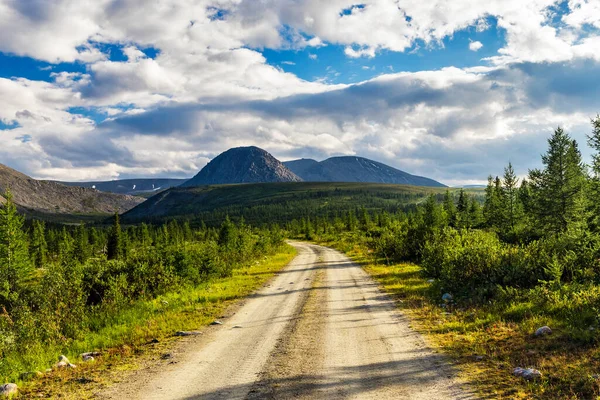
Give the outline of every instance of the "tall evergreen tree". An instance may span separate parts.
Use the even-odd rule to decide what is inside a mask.
[[[123,244],[122,233],[120,225],[119,217],[118,213],[114,213],[113,225],[109,233],[107,244],[107,257],[109,260],[116,259],[120,259],[123,254]]]
[[[444,194],[443,207],[444,211],[446,215],[447,224],[450,226],[456,226],[456,208],[453,196],[448,189]]]
[[[503,183],[502,187],[504,204],[504,224],[503,229],[505,236],[509,232],[514,233],[516,224],[518,220],[522,215],[522,208],[519,199],[518,179],[514,171],[512,164],[509,162],[508,166],[504,169]]]
[[[588,144],[595,152],[592,156],[592,162],[591,167],[592,177],[590,186],[590,201],[592,220],[593,229],[597,231],[600,230],[600,115],[596,115],[598,116],[592,120],[592,134],[588,136]]]
[[[30,253],[32,260],[34,264],[37,268],[41,268],[45,266],[47,261],[48,252],[48,248],[46,239],[45,234],[45,223],[36,219],[33,224],[30,247]]]
[[[9,191],[3,196],[6,200],[5,204],[0,209],[0,306],[10,309],[15,306],[25,282],[30,276],[32,269],[29,257],[27,236],[23,229],[24,218],[19,215],[11,193]]]
[[[576,142],[559,127],[548,141],[549,147],[547,153],[541,157],[545,168],[541,170],[530,170],[529,179],[532,191],[533,209],[537,222],[543,233],[550,234],[563,232],[572,227],[581,227],[585,222],[585,203],[584,190],[586,182],[585,168]]]

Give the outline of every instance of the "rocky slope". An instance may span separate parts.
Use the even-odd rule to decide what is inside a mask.
[[[401,184],[417,186],[440,187],[446,186],[434,180],[427,178],[413,175],[381,163],[361,157],[349,156],[343,157],[333,157],[321,162],[309,159],[289,161],[284,163],[290,170],[307,182],[365,182],[378,183]]]
[[[194,177],[182,185],[182,187],[188,187],[219,184],[275,182],[299,182],[303,180],[292,172],[284,165],[269,153],[257,147],[252,146],[250,147],[241,147],[229,149],[212,160]]]
[[[128,179],[108,181],[80,182],[58,182],[68,186],[78,186],[86,188],[92,188],[104,192],[133,195],[147,195],[178,186],[187,181],[186,179],[172,179],[168,178],[164,179],[147,179]]]
[[[15,170],[0,164],[0,194],[4,194],[9,188],[13,196],[15,203],[22,209],[51,214],[109,214],[117,211],[121,213],[134,207],[142,202],[143,198],[101,192],[91,189],[80,187],[69,187],[56,182],[36,180]],[[0,198],[0,204],[4,200]]]

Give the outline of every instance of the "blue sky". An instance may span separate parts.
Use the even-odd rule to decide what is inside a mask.
[[[211,158],[232,146],[258,145],[283,160],[305,157],[320,159],[338,155],[357,155],[371,158],[415,174],[427,176],[449,184],[483,183],[489,174],[498,174],[510,159],[521,176],[539,165],[548,135],[560,124],[579,141],[586,158],[590,155],[585,143],[590,118],[600,112],[600,3],[593,0],[532,0],[525,2],[514,0],[433,0],[427,3],[410,0],[331,1],[291,0],[266,0],[259,5],[251,0],[168,0],[163,7],[140,7],[137,0],[15,2],[0,0],[0,151],[0,162],[38,178],[69,180],[94,180],[140,177],[192,177]]]

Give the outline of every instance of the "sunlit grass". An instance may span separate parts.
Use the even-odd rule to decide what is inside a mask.
[[[234,301],[244,298],[262,285],[292,260],[296,253],[294,248],[286,245],[280,253],[266,258],[248,268],[236,269],[231,277],[212,280],[194,288],[184,288],[180,291],[169,293],[152,300],[136,302],[125,310],[115,315],[106,316],[104,321],[99,321],[100,329],[92,332],[62,348],[52,347],[33,349],[3,360],[4,365],[10,365],[13,372],[9,377],[11,381],[17,381],[22,388],[20,398],[29,398],[42,395],[46,398],[89,398],[92,394],[90,387],[109,383],[119,371],[128,370],[137,368],[139,360],[134,356],[168,347],[173,340],[175,331],[196,330],[209,324],[221,315]],[[26,383],[18,379],[19,374],[26,371],[44,371],[55,363],[60,354],[64,354],[78,367],[74,370],[51,372]],[[99,351],[103,354],[90,364],[80,363],[80,354],[88,351]],[[147,346],[153,338],[159,342],[159,346]],[[78,379],[83,377],[94,382],[81,383]]]

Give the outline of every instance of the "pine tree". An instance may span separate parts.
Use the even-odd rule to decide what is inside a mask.
[[[522,208],[519,199],[518,178],[517,178],[511,163],[509,162],[508,166],[505,168],[504,173],[502,189],[504,204],[504,221],[503,232],[505,236],[509,233],[514,233],[516,224],[519,219],[522,215]]]
[[[48,253],[48,248],[46,239],[45,234],[45,226],[44,222],[38,220],[34,220],[33,225],[32,236],[30,246],[30,253],[32,260],[34,264],[37,268],[42,268],[46,265]]]
[[[542,161],[545,167],[543,170],[530,170],[529,179],[532,191],[533,211],[539,226],[543,233],[550,234],[563,232],[572,227],[581,227],[585,222],[585,205],[584,190],[586,182],[586,173],[577,144],[559,127],[548,141],[549,145],[548,152],[542,156]]]
[[[80,224],[76,229],[75,233],[74,242],[74,256],[80,263],[84,263],[88,259],[90,255],[90,247],[88,233],[86,228],[84,224]]]
[[[119,217],[118,213],[114,213],[113,225],[109,233],[107,244],[107,257],[109,260],[116,259],[120,259],[123,254],[123,246],[122,233],[120,225]]]
[[[592,156],[592,162],[591,167],[592,177],[590,187],[590,202],[593,228],[597,231],[600,230],[600,115],[596,115],[598,116],[592,120],[592,134],[588,138],[588,144],[595,152]]]
[[[443,208],[446,215],[446,220],[448,225],[454,227],[456,226],[456,207],[454,201],[453,195],[451,194],[449,190],[446,190],[444,197],[443,204]]]
[[[459,191],[459,196],[456,208],[457,210],[457,228],[465,228],[469,227],[469,199],[463,188]]]
[[[24,218],[18,214],[16,206],[13,201],[12,195],[9,190],[4,196],[6,200],[4,206],[0,208],[0,306],[4,306],[8,310],[15,306],[21,292],[27,279],[29,278],[32,271],[32,266],[29,258],[27,237],[23,229]]]

